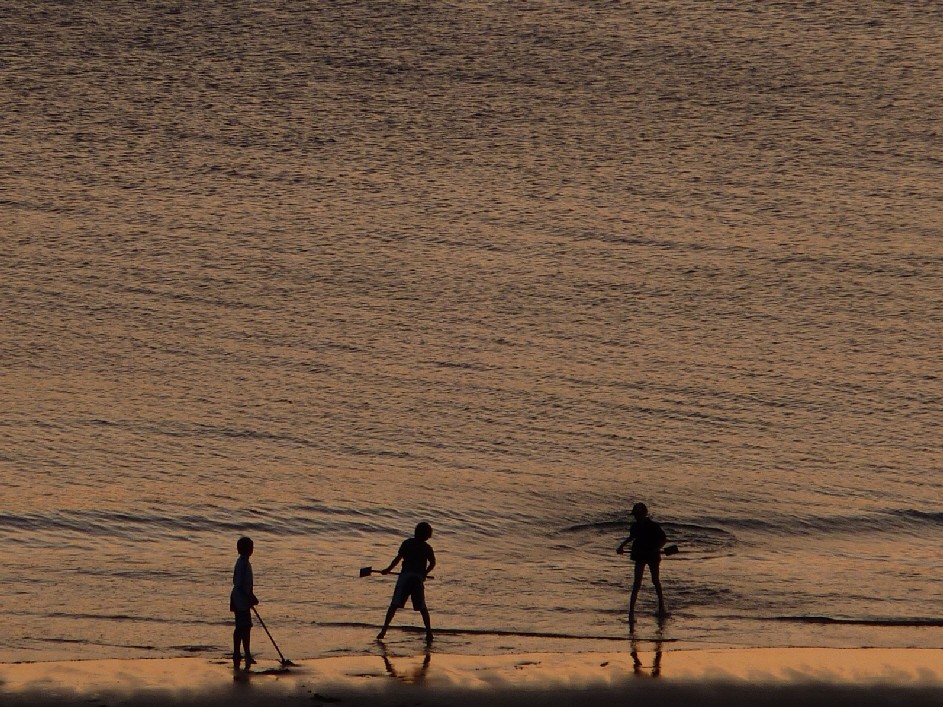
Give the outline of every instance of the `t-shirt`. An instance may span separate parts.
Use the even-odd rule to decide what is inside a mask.
[[[629,537],[633,542],[630,555],[633,560],[641,561],[659,560],[659,553],[667,538],[660,525],[649,518],[645,517],[632,523]]]
[[[436,562],[432,547],[427,542],[414,537],[408,538],[401,544],[398,554],[403,558],[403,572],[425,574],[428,564]]]
[[[253,586],[253,577],[252,568],[248,558],[244,556],[240,555],[235,564],[233,575],[233,587],[230,599],[231,611],[248,611],[252,608]]]

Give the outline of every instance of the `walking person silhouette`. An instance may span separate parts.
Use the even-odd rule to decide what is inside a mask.
[[[634,576],[629,608],[629,621],[630,629],[634,627],[635,619],[635,608],[645,569],[648,565],[658,601],[658,609],[657,616],[661,619],[667,617],[659,571],[661,556],[661,549],[667,541],[666,535],[660,525],[649,517],[647,506],[640,502],[634,505],[631,512],[635,520],[631,525],[629,537],[621,543],[617,549],[618,554],[624,554],[626,546],[631,542],[630,558],[634,561]]]

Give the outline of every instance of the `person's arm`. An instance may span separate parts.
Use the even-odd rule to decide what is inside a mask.
[[[255,606],[259,604],[259,600],[254,593],[254,578],[251,564],[247,562],[245,570],[244,591],[249,600],[250,606]]]
[[[617,549],[617,554],[624,554],[625,551],[625,547],[635,539],[636,531],[636,526],[634,522],[630,527],[630,533],[628,537],[621,543]]]
[[[425,576],[428,576],[433,569],[436,565],[436,560],[434,552],[430,546],[427,561],[428,563],[425,572]]]
[[[390,573],[399,563],[403,558],[402,554],[403,553],[399,552],[387,568],[381,570],[381,574],[386,575]]]

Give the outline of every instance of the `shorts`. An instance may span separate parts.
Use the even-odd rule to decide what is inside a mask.
[[[250,610],[234,610],[235,624],[235,629],[247,629],[253,626]]]
[[[631,555],[631,559],[635,562],[636,565],[642,564],[647,566],[652,569],[660,565],[661,557],[660,553],[656,551],[655,553],[642,554],[636,555]]]
[[[407,598],[411,598],[413,609],[416,611],[426,610],[426,605],[424,591],[424,577],[417,573],[412,572],[400,574],[395,587],[390,607],[401,608],[405,607]]]

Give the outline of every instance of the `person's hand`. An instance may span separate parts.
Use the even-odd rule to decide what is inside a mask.
[[[251,603],[253,607],[259,604],[260,603],[258,598],[254,596],[253,595]]]
[[[381,574],[383,575],[387,575],[391,572],[391,568],[388,567],[381,570]]]
[[[625,553],[625,549],[624,546],[620,545],[617,549],[616,553],[622,555]]]

